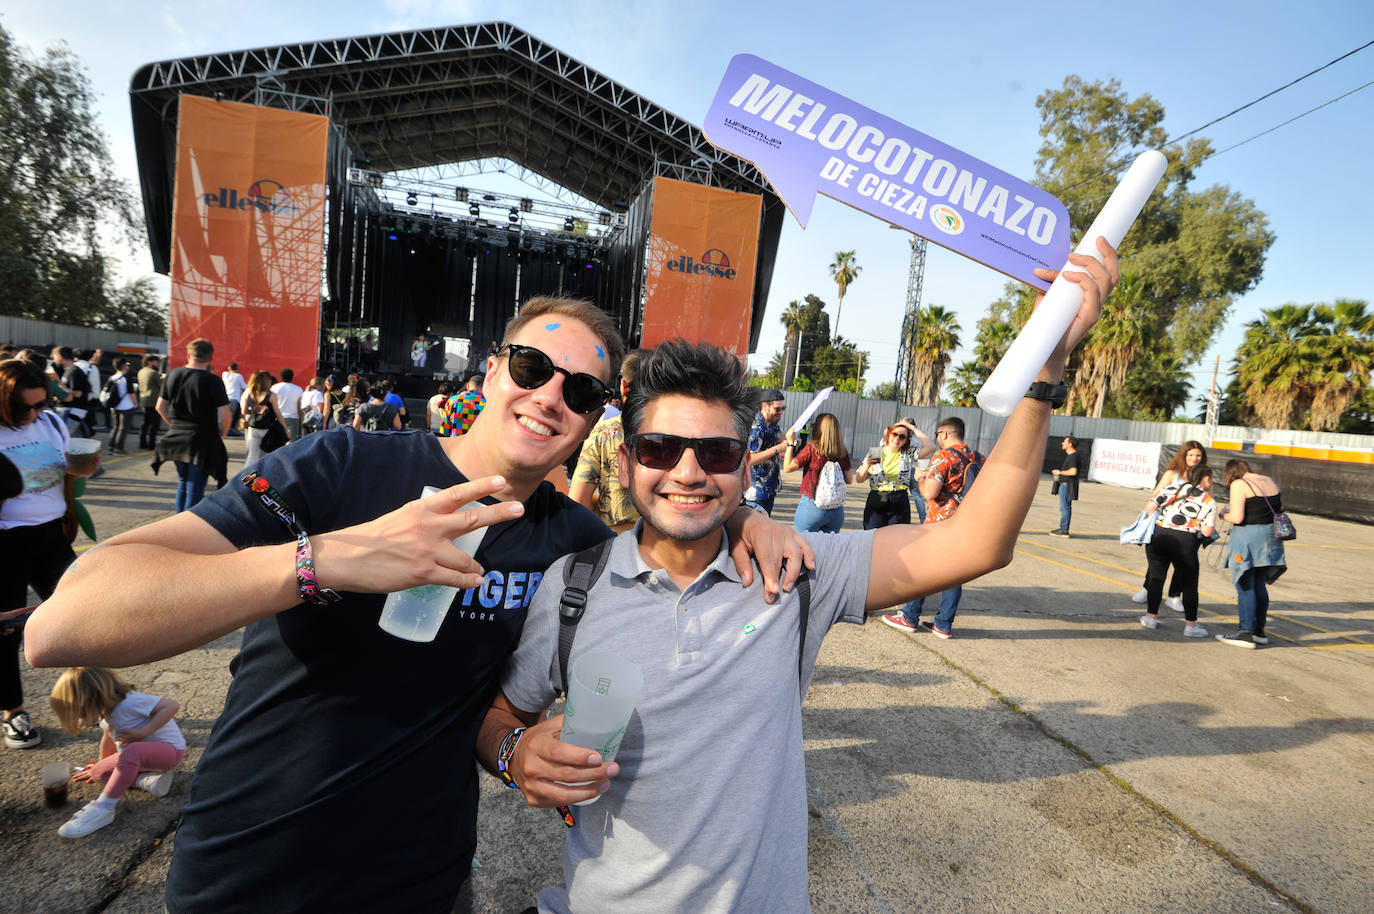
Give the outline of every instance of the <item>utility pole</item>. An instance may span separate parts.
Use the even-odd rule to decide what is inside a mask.
[[[802,330],[799,325],[797,329],[796,352],[795,363],[793,371],[793,382],[799,374],[801,355],[802,337]]]

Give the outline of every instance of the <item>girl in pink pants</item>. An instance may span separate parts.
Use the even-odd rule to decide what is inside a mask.
[[[97,725],[101,728],[100,759],[78,772],[73,780],[105,783],[101,795],[77,813],[57,831],[64,838],[81,838],[113,822],[118,801],[130,786],[140,787],[158,797],[165,797],[171,786],[172,770],[184,756],[186,743],[173,717],[180,708],[176,701],[134,691],[131,685],[111,669],[97,667],[69,667],[56,682],[51,697],[52,707],[64,730],[75,735]]]

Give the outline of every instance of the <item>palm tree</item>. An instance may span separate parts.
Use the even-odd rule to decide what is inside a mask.
[[[952,374],[950,384],[950,400],[953,405],[971,407],[976,405],[976,394],[986,379],[986,374],[982,373],[977,362],[973,361],[966,361],[956,368]]]
[[[939,393],[947,366],[960,343],[959,334],[961,328],[955,313],[937,305],[930,305],[919,316],[913,345],[908,345],[912,360],[908,376],[913,379],[913,404],[918,405],[938,405]]]
[[[1088,417],[1101,417],[1107,395],[1122,388],[1129,372],[1154,328],[1154,304],[1139,274],[1126,273],[1103,306],[1101,317],[1089,332],[1079,355],[1079,368],[1074,378],[1070,394],[1070,413],[1076,413],[1076,402],[1082,402]]]
[[[780,319],[787,331],[787,343],[784,350],[784,362],[782,376],[782,389],[789,389],[800,351],[802,332],[807,314],[805,307],[796,299],[789,303]]]
[[[863,269],[855,263],[856,251],[844,251],[835,253],[835,259],[829,266],[829,273],[837,285],[839,298],[833,332],[838,335],[843,300],[848,287],[858,276]]]
[[[1337,300],[1333,306],[1317,305],[1313,310],[1315,322],[1322,330],[1316,342],[1316,357],[1319,361],[1314,379],[1310,429],[1317,431],[1337,429],[1342,416],[1362,395],[1369,384],[1374,358],[1374,315],[1368,311],[1366,301]]]
[[[1247,408],[1262,426],[1268,428],[1296,428],[1301,424],[1312,403],[1313,395],[1309,382],[1319,354],[1315,341],[1313,309],[1310,305],[1285,304],[1279,308],[1261,310],[1261,318],[1248,322],[1244,339],[1237,351],[1236,372]]]

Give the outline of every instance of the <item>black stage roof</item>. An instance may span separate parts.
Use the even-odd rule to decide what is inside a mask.
[[[351,157],[376,171],[388,172],[503,157],[612,212],[623,212],[643,191],[649,178],[660,175],[764,196],[764,210],[751,345],[757,340],[785,208],[754,165],[712,147],[697,127],[509,23],[493,22],[217,53],[147,64],[133,74],[130,90],[136,152],[154,269],[169,271],[178,94],[185,93],[295,109],[329,116]]]

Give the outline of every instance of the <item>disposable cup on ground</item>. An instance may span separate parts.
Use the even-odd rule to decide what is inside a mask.
[[[644,683],[642,673],[634,663],[610,651],[592,650],[578,655],[570,665],[567,699],[561,736],[561,741],[596,751],[604,762],[614,761]],[[586,805],[595,801],[595,797],[576,804]]]
[[[67,472],[77,476],[88,476],[92,474],[98,469],[100,461],[101,442],[97,439],[83,438],[70,438],[68,442],[67,459]]]
[[[42,765],[40,777],[43,787],[45,805],[49,808],[61,808],[67,801],[71,770],[70,764],[63,762],[55,762]]]
[[[444,585],[423,585],[387,595],[379,621],[379,627],[396,637],[416,642],[429,642],[434,640],[458,589]],[[475,554],[486,532],[486,527],[479,527],[455,539],[454,546],[470,555]],[[428,497],[441,491],[438,487],[424,486],[423,496]],[[458,510],[466,510],[480,506],[480,502],[472,501]]]

